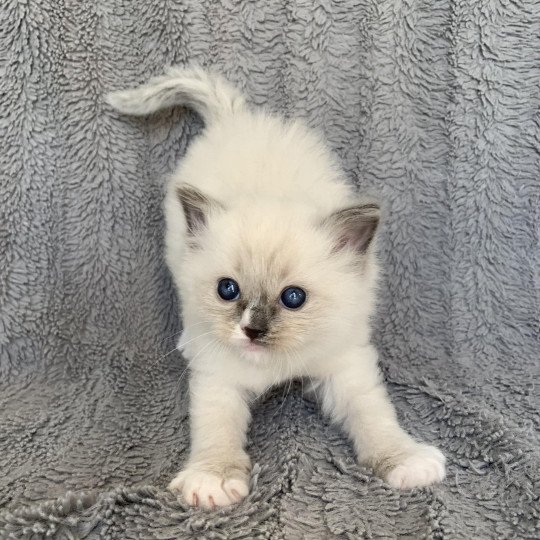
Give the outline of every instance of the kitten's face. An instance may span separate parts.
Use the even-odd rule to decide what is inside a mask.
[[[356,319],[355,314],[371,301],[370,287],[359,278],[360,269],[352,253],[335,252],[335,245],[327,230],[315,224],[307,216],[297,215],[292,217],[280,207],[269,208],[260,205],[249,210],[219,212],[210,219],[198,237],[196,246],[189,251],[186,267],[189,293],[184,299],[188,308],[198,310],[198,318],[208,322],[214,337],[223,345],[233,348],[246,358],[257,360],[279,355],[294,361],[305,357],[306,350],[324,343],[331,343],[351,331],[346,326]]]

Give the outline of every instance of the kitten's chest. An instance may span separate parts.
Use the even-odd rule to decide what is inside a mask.
[[[284,361],[275,360],[268,365],[262,366],[250,366],[249,369],[245,369],[241,375],[241,385],[256,395],[261,395],[274,387],[279,386],[293,380],[299,380],[306,376],[304,372],[300,367]]]

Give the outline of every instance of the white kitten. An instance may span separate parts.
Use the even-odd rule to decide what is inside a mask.
[[[244,450],[252,400],[273,386],[293,378],[309,377],[326,413],[343,426],[351,438],[360,461],[371,465],[390,485],[399,488],[425,486],[444,479],[446,462],[439,449],[416,442],[400,427],[382,381],[375,348],[370,342],[369,319],[373,309],[377,270],[373,241],[379,219],[379,207],[358,201],[341,168],[319,137],[299,122],[289,122],[249,108],[241,94],[218,75],[196,69],[174,69],[138,89],[117,92],[108,96],[109,104],[125,113],[141,115],[172,105],[187,105],[202,115],[207,129],[192,145],[169,183],[165,202],[167,260],[181,299],[184,333],[179,346],[190,363],[190,412],[192,436],[190,457],[183,471],[170,483],[170,490],[181,492],[188,503],[208,507],[223,506],[237,502],[249,493],[250,459]]]

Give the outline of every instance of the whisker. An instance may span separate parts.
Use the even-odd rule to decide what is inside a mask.
[[[192,362],[203,352],[210,346],[215,346],[220,344],[217,340],[213,339],[208,343],[191,359],[185,359],[186,363],[186,367],[185,367],[177,381],[177,382],[174,386],[173,393],[167,403],[167,408],[176,395],[185,374],[189,373],[190,363]]]
[[[175,347],[173,349],[146,365],[145,372],[148,372],[148,370],[157,365],[158,361],[159,362],[173,353],[178,349]]]
[[[312,389],[312,394],[313,394],[319,411],[322,411],[321,404],[319,401],[319,398],[317,388],[318,386],[313,379],[309,373],[309,371],[307,368],[306,360],[301,358],[299,354],[299,359],[302,365],[303,370],[311,383]]]
[[[158,341],[158,345],[160,345],[165,341],[173,338],[177,336],[183,332],[183,329],[180,330],[170,335],[166,336],[162,339]]]
[[[202,324],[206,324],[208,322],[204,320],[196,323],[192,324],[191,325],[182,327],[180,330],[170,335],[165,337],[157,343],[160,345],[162,343],[167,340],[175,337],[187,330],[189,330],[193,328]]]
[[[185,343],[182,343],[182,347],[185,348],[186,346],[194,341],[199,338],[210,334],[214,332],[211,329],[210,331],[200,334],[197,336],[196,336]]]
[[[197,353],[193,358],[189,359],[189,363],[191,363],[197,359],[210,345],[219,345],[219,342],[215,339],[211,339],[206,345],[202,347],[202,349],[197,352]]]
[[[288,372],[288,377],[285,378],[285,383],[283,389],[283,393],[281,397],[282,401],[278,409],[278,413],[280,414],[279,421],[281,422],[282,419],[286,396],[288,393],[292,384],[292,378],[291,380],[292,371],[290,363],[290,358],[287,351],[285,351],[286,361],[284,367],[284,371]],[[284,364],[283,363],[280,358],[280,365]]]
[[[152,362],[147,365],[146,370],[146,371],[151,368],[153,367],[159,362],[174,352],[178,350],[178,347],[176,347],[171,350],[163,355],[159,357]],[[184,344],[182,345],[185,346],[194,341],[211,333],[213,331],[209,331],[201,334],[193,338]]]

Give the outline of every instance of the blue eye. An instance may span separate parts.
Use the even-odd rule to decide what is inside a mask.
[[[281,295],[281,302],[286,308],[291,309],[297,309],[303,305],[306,299],[306,294],[304,290],[298,287],[293,286],[288,288],[284,289]]]
[[[222,299],[228,301],[234,301],[240,298],[240,288],[237,282],[230,278],[223,278],[218,283],[217,292]]]

